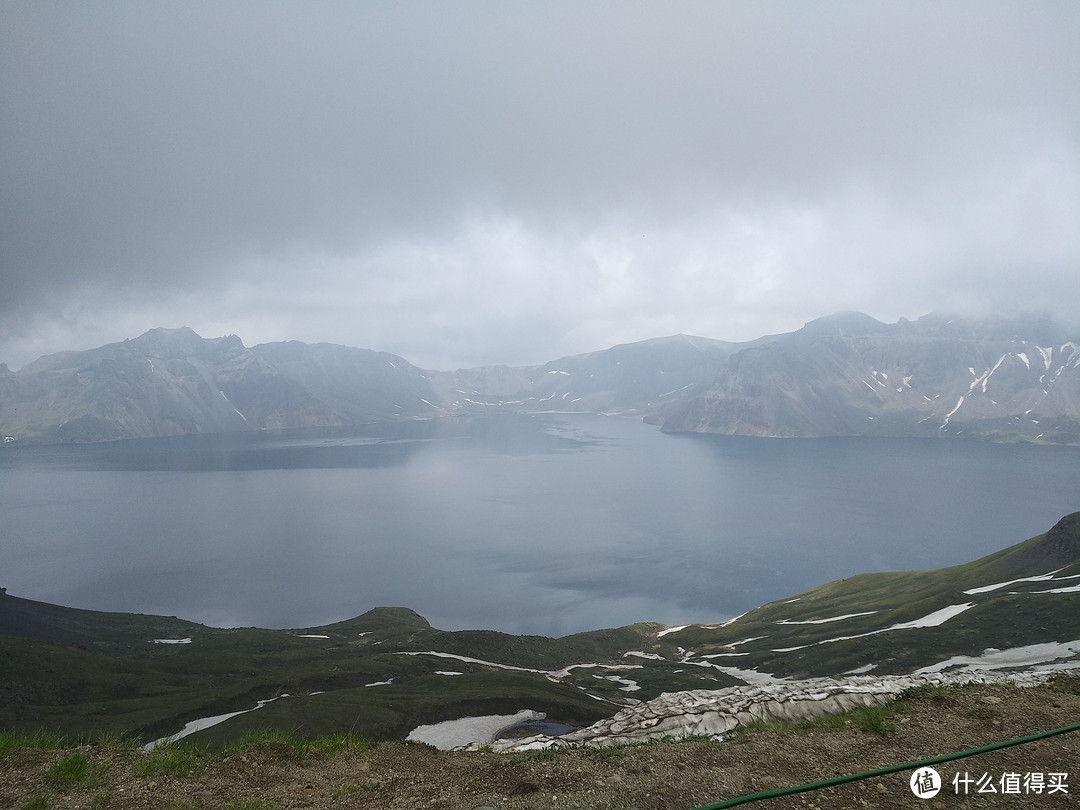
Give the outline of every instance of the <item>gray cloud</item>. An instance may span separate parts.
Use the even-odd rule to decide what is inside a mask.
[[[249,343],[284,338],[327,340],[390,350],[431,367],[529,361],[682,330],[735,340],[788,329],[838,309],[860,309],[885,320],[948,309],[1043,308],[1069,316],[1080,295],[1080,56],[1080,6],[1057,2],[836,2],[810,4],[714,3],[363,4],[347,3],[4,3],[0,15],[0,358],[16,366],[43,352],[116,340],[158,325],[188,324],[205,334],[238,333]]]

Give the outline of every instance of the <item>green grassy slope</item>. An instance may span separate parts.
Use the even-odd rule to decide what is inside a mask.
[[[573,675],[555,683],[542,673],[495,668],[458,659],[406,653],[439,652],[496,662],[506,666],[546,671],[581,662],[618,661],[623,650],[644,647],[661,625],[645,625],[579,634],[559,639],[481,631],[449,632],[432,628],[424,618],[405,608],[379,608],[345,622],[304,630],[219,629],[168,618],[77,610],[4,595],[0,605],[0,728],[51,729],[75,737],[128,731],[149,739],[179,730],[188,720],[252,708],[257,701],[290,693],[298,698],[269,705],[253,716],[242,715],[208,738],[233,737],[255,722],[318,734],[342,729],[377,739],[402,736],[416,725],[471,713],[512,713],[528,706],[575,722],[589,722],[614,712],[620,704],[589,698],[620,695],[613,683],[593,679],[587,694]],[[190,644],[156,644],[152,639],[191,638]],[[436,675],[437,671],[461,671],[463,676]]]
[[[938,570],[866,574],[835,581],[760,607],[721,627],[694,626],[663,636],[662,645],[668,655],[675,655],[678,647],[696,652],[697,656],[738,652],[741,656],[725,658],[731,665],[798,677],[831,675],[874,664],[873,672],[908,672],[955,655],[977,655],[988,648],[998,649],[1080,639],[1080,592],[1050,593],[1046,591],[1080,585],[1080,514],[1075,512],[1059,521],[1050,531],[970,563]],[[953,606],[972,606],[935,626],[888,629],[898,625],[913,623]],[[1019,580],[990,590],[987,586]]]
[[[794,677],[834,675],[857,669],[874,673],[907,672],[960,655],[979,656],[985,649],[1080,641],[1080,592],[1043,593],[1080,585],[1080,513],[1074,513],[1042,535],[967,564],[938,570],[864,575],[841,580],[760,607],[720,626],[694,626],[661,634],[661,624],[643,624],[553,638],[482,631],[441,631],[407,608],[377,608],[354,619],[304,630],[219,629],[175,618],[76,610],[0,594],[0,727],[28,731],[44,728],[75,738],[127,732],[149,739],[179,731],[190,720],[252,709],[259,700],[282,698],[198,734],[207,742],[224,743],[253,728],[275,727],[307,735],[350,732],[378,739],[401,737],[416,725],[476,714],[509,714],[528,707],[576,724],[609,716],[632,700],[648,700],[664,692],[740,684],[741,669]],[[924,619],[954,605],[954,611],[932,626],[894,627]],[[192,639],[184,644],[154,644],[153,639]]]

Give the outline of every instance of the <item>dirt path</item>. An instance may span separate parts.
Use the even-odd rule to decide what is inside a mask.
[[[753,729],[723,742],[700,740],[660,743],[612,749],[512,754],[441,752],[421,744],[385,743],[368,750],[300,756],[281,745],[265,744],[226,755],[188,756],[188,764],[150,768],[151,754],[112,745],[65,751],[16,750],[0,757],[0,808],[133,808],[265,810],[292,808],[432,808],[443,810],[554,808],[628,808],[647,810],[692,808],[749,793],[805,783],[966,749],[1080,722],[1080,676],[1042,687],[976,686],[924,691],[894,704],[891,716],[853,714],[799,729]],[[1080,732],[937,766],[946,783],[937,797],[921,800],[909,788],[910,771],[749,805],[754,808],[1080,808]],[[86,756],[88,775],[65,784],[57,777],[58,763],[75,755]],[[957,795],[952,779],[967,772],[968,795]],[[986,773],[997,793],[978,792]],[[1012,787],[1008,774],[1017,774],[1019,793],[1002,793]],[[1064,783],[1065,791],[1049,792],[1054,783]],[[1041,775],[1044,790],[1035,793]]]

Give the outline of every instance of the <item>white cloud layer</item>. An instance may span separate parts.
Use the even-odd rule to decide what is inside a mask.
[[[236,332],[249,344],[282,339],[335,342],[392,351],[428,368],[532,362],[679,331],[738,341],[796,328],[809,319],[851,308],[888,321],[938,311],[1000,314],[1039,309],[1076,322],[1080,277],[1080,5],[1056,2],[587,3],[441,4],[260,3],[228,0],[217,4],[7,3],[0,10],[0,356],[14,368],[43,353],[122,339],[155,326],[187,325],[208,336]]]

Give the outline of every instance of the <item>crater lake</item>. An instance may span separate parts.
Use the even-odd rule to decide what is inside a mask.
[[[217,626],[310,627],[352,617],[376,606],[409,606],[443,629],[488,629],[553,636],[644,621],[678,624],[722,621],[759,604],[861,572],[934,568],[966,562],[1043,532],[1080,504],[1080,447],[996,444],[952,439],[765,439],[695,434],[666,434],[637,420],[597,415],[498,415],[398,422],[329,431],[260,432],[78,445],[0,447],[0,585],[17,596],[82,608],[172,615]]]

